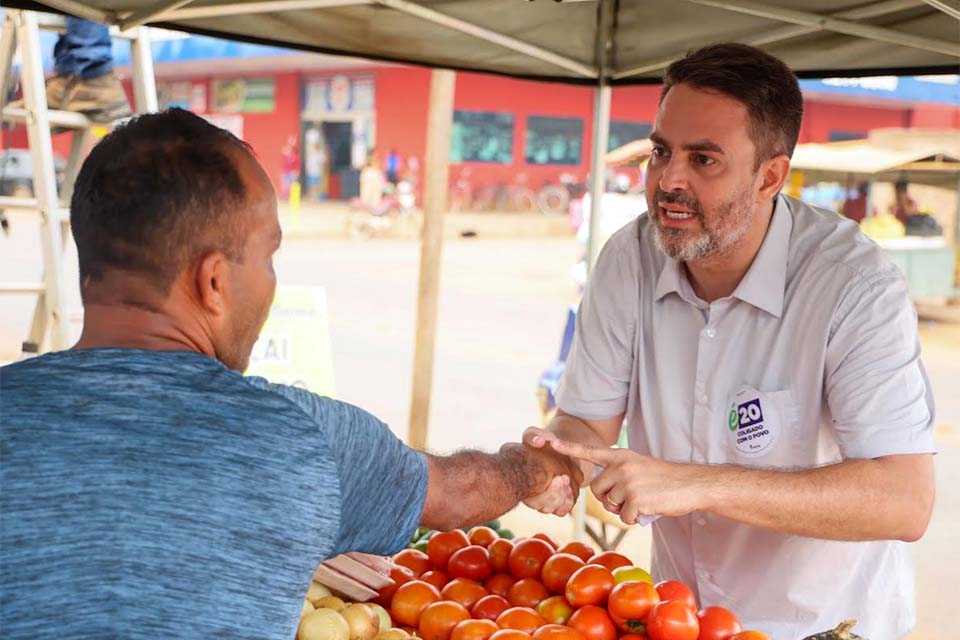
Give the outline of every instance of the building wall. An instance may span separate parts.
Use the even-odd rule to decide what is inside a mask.
[[[838,132],[857,134],[864,139],[868,131],[878,128],[893,127],[910,127],[910,109],[828,103],[816,101],[805,101],[804,115],[799,143],[818,142],[827,142],[831,140],[831,133]]]

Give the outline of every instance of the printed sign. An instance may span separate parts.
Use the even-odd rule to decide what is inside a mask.
[[[302,387],[320,395],[331,396],[335,394],[332,356],[327,305],[324,288],[319,287],[297,286],[279,286],[268,318],[254,347],[246,374],[263,377],[272,382]]]
[[[743,386],[738,391],[731,406],[727,425],[737,451],[748,456],[758,456],[768,451],[776,441],[780,430],[780,422],[778,408],[768,395],[750,387]]]

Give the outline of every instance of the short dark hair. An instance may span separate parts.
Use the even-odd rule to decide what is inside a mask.
[[[240,206],[246,202],[247,190],[238,165],[240,153],[249,153],[249,147],[232,134],[181,108],[171,110],[139,116],[116,128],[92,149],[77,177],[71,203],[71,225],[78,252],[82,294],[85,282],[99,280],[111,269],[134,272],[156,285],[161,292],[168,293],[177,275],[192,260],[206,251],[221,250],[232,260],[241,260],[244,240],[243,223],[234,219]]]
[[[736,99],[746,107],[750,121],[749,132],[756,149],[756,166],[764,160],[780,155],[791,157],[798,139],[803,113],[803,99],[797,78],[787,65],[777,58],[755,47],[737,43],[722,43],[703,47],[674,62],[667,68],[660,103],[674,85],[686,84],[699,89],[713,91]]]

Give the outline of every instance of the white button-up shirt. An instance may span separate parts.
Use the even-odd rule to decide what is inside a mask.
[[[935,452],[932,433],[933,400],[921,361],[915,314],[904,278],[852,221],[780,195],[763,246],[733,295],[708,303],[696,297],[681,264],[661,253],[653,242],[649,217],[643,215],[610,238],[599,259],[579,310],[574,343],[558,393],[558,407],[577,417],[600,420],[626,412],[631,449],[669,461],[785,469],[812,468],[852,458]],[[696,590],[702,606],[721,605],[735,611],[747,627],[763,630],[777,640],[790,640],[833,627],[847,617],[858,619],[857,633],[872,640],[900,638],[915,625],[913,577],[908,545],[898,541],[858,542],[824,541],[755,528],[707,512],[659,520],[653,526],[653,573],[660,579],[680,579]]]

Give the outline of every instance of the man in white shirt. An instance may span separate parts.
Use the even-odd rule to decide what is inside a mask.
[[[528,429],[526,441],[582,458],[586,479],[603,466],[590,487],[607,508],[631,524],[640,516],[663,516],[653,524],[653,573],[660,579],[680,579],[695,589],[702,606],[721,605],[738,613],[746,627],[760,629],[777,639],[794,639],[857,617],[857,633],[873,640],[901,639],[915,624],[912,566],[907,544],[923,535],[933,507],[933,401],[920,357],[915,315],[903,277],[851,221],[780,194],[800,128],[803,100],[794,74],[778,59],[746,45],[722,44],[698,50],[668,68],[652,139],[655,146],[645,179],[649,213],[624,227],[606,244],[590,280],[578,316],[575,341],[558,394],[559,413],[546,430]],[[573,506],[560,492],[548,491],[527,503],[546,512],[564,514]],[[626,418],[631,449],[610,451]]]

